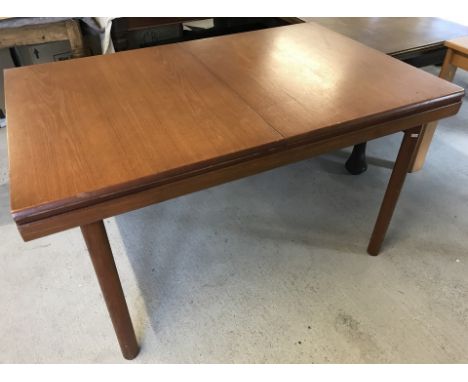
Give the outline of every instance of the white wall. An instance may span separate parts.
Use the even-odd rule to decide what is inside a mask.
[[[460,24],[467,26],[468,26],[468,12],[464,11],[458,16],[453,16],[443,17],[444,19]]]

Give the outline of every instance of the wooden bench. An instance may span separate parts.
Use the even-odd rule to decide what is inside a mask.
[[[449,81],[453,80],[457,67],[468,71],[468,36],[452,39],[445,42],[447,49],[444,61],[440,72],[439,77]],[[424,163],[438,122],[436,121],[424,126],[417,144],[417,150],[415,154],[411,168],[411,172],[420,170]]]

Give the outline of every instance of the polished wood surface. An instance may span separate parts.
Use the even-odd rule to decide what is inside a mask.
[[[188,49],[238,94],[271,126],[285,137],[300,138],[311,137],[320,133],[336,131],[353,121],[360,120],[361,126],[374,117],[373,123],[389,117],[394,118],[408,105],[420,106],[438,93],[440,98],[448,88],[441,81],[433,82],[432,76],[402,63],[320,26],[308,23],[222,38],[186,43]]]
[[[365,140],[370,140],[410,128],[418,123],[424,123],[442,118],[456,113],[460,107],[460,103],[442,107],[434,110],[369,127],[356,131],[342,134],[338,137],[329,137],[304,145],[292,145],[286,150],[274,150],[267,155],[260,156],[253,156],[249,159],[233,160],[229,165],[213,166],[208,170],[204,171],[193,172],[190,177],[183,176],[175,177],[166,182],[145,190],[133,193],[113,199],[106,200],[94,205],[72,210],[26,223],[17,225],[24,240],[30,240],[105,218],[110,217],[203,189],[288,164],[340,148],[349,146]]]
[[[108,239],[104,224],[101,220],[81,227],[82,233],[86,243],[101,289],[104,298],[124,357],[129,360],[135,358],[139,352],[139,348],[134,331],[123,291]]]
[[[301,19],[318,23],[335,31],[347,36],[368,46],[388,54],[396,56],[415,50],[420,50],[425,47],[430,48],[434,46],[443,46],[445,40],[468,35],[468,27],[446,20],[438,18],[412,17],[345,17],[325,18],[305,17]]]
[[[19,224],[120,196],[147,188],[166,179],[223,164],[235,159],[266,154],[293,142],[309,143],[322,137],[335,135],[460,101],[464,90],[312,23],[289,26],[83,59],[7,70],[5,74],[10,170],[11,204],[13,215]]]
[[[211,162],[254,149],[258,151],[281,139],[280,134],[275,131],[241,99],[190,54],[177,45],[144,49],[65,62],[27,67],[5,72],[10,168],[11,206],[14,214],[19,211],[37,208],[43,210],[66,204],[70,205],[115,192],[115,188],[131,189],[136,183],[145,185],[149,176],[153,180],[175,171],[187,171],[195,167],[206,166]]]

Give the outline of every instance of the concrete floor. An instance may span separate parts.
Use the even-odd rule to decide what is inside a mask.
[[[342,150],[110,219],[106,223],[132,317],[142,349],[135,362],[164,363],[231,363],[416,362],[426,363],[468,362],[468,102],[458,115],[441,123],[424,170],[408,177],[381,255],[375,258],[366,255],[366,247],[401,138],[400,134],[369,143],[369,170],[361,176],[349,176],[342,167],[349,150]],[[80,232],[76,229],[27,243],[22,241],[9,215],[8,186],[3,178],[0,188],[0,362],[126,362],[121,356]],[[5,129],[0,129],[0,175],[5,172]],[[468,74],[458,73],[455,82],[467,89]]]

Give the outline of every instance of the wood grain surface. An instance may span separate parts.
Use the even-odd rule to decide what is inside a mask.
[[[143,190],[107,200],[102,200],[95,204],[80,208],[68,210],[50,216],[47,211],[32,217],[24,217],[18,227],[23,239],[27,241],[78,226],[90,223],[140,208],[238,179],[305,159],[360,142],[377,138],[413,127],[417,123],[425,123],[455,114],[459,110],[461,102],[449,106],[445,106],[418,114],[351,132],[342,134],[338,137],[324,138],[305,145],[289,145],[285,148],[279,148],[265,155],[248,158],[242,158],[194,172],[190,174],[184,174],[170,178],[159,184],[155,184]]]
[[[258,149],[280,139],[280,135],[265,122],[237,95],[215,77],[189,54],[176,45],[159,47],[58,63],[26,67],[6,72],[6,87],[12,211],[16,211],[60,200],[87,199],[93,192],[154,175],[161,176],[175,169],[187,169],[195,165],[254,148]]]
[[[431,75],[389,57],[382,53],[364,46],[348,38],[317,25],[307,23],[286,27],[207,40],[197,40],[184,44],[188,49],[257,111],[260,116],[285,137],[300,137],[304,135],[312,135],[323,129],[331,130],[344,123],[359,120],[364,123],[371,117],[394,118],[408,106],[413,105],[420,107],[422,103],[459,91],[459,89],[436,79]]]
[[[394,56],[410,50],[437,45],[443,46],[445,40],[468,35],[468,26],[461,25],[450,21],[438,18],[422,17],[338,17],[328,18],[302,17],[303,21],[309,21],[314,22],[347,36],[368,46],[383,52]]]
[[[218,169],[233,160],[269,154],[272,150],[287,149],[290,144],[306,144],[407,116],[458,103],[463,95],[463,89],[407,65],[345,37],[312,23],[307,23],[208,39],[61,62],[7,70],[5,76],[12,213],[18,224],[85,206],[137,192],[175,176],[187,176],[214,166]],[[449,107],[443,117],[455,113]]]

